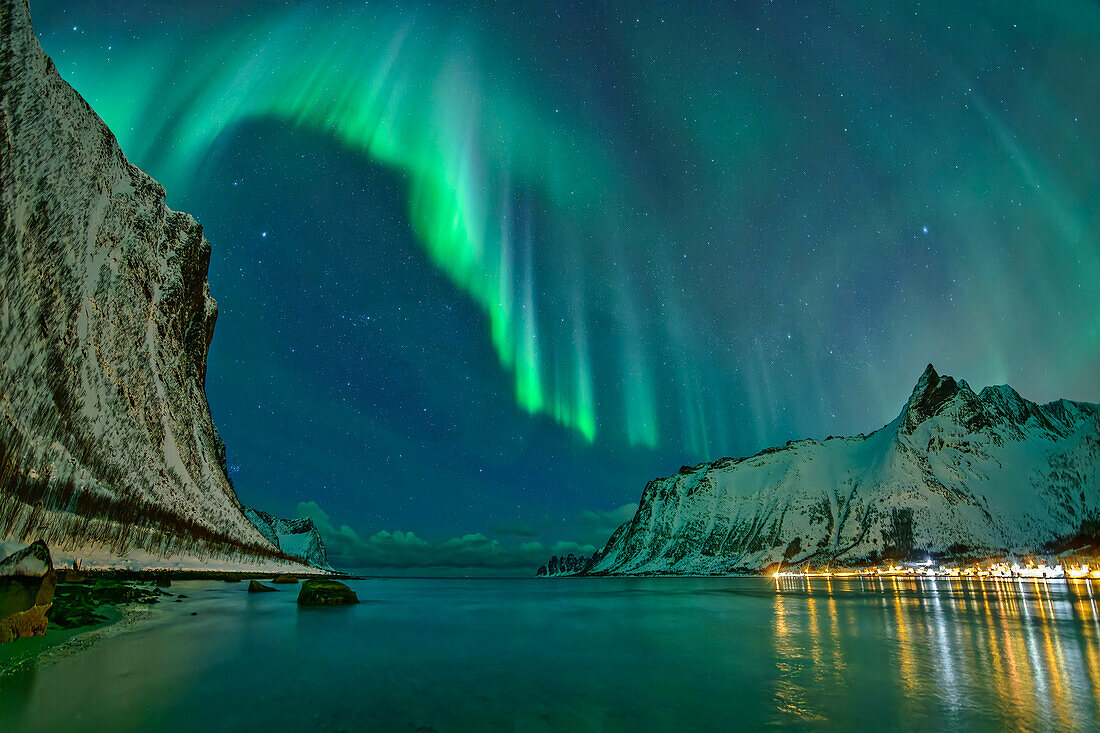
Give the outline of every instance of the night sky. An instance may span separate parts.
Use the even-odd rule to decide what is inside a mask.
[[[555,551],[589,551],[628,517],[647,480],[704,459],[743,455],[794,438],[869,432],[896,416],[926,363],[978,386],[1008,382],[1030,399],[1100,399],[1100,6],[1093,2],[729,2],[717,4],[469,4],[75,3],[31,1],[36,31],[60,71],[112,128],[128,158],[167,187],[169,205],[195,215],[214,248],[209,280],[220,309],[206,389],[241,501],[288,517],[303,513],[319,521],[338,564],[403,569],[444,564],[524,574]]]

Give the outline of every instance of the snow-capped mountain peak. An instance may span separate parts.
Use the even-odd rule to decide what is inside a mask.
[[[322,538],[312,519],[307,518],[287,519],[280,519],[266,512],[245,506],[244,513],[249,520],[266,538],[287,555],[300,559],[316,567],[332,571]]]
[[[588,568],[591,573],[722,573],[759,570],[775,563],[859,563],[914,555],[987,554],[1044,549],[1092,531],[1100,515],[1100,405],[1062,400],[1040,405],[1025,399],[1009,386],[986,387],[978,394],[964,381],[940,374],[928,364],[896,420],[867,436],[794,441],[747,458],[725,458],[681,469],[676,475],[651,481],[644,490],[636,516],[618,529]]]

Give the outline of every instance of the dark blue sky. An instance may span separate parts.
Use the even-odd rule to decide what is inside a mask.
[[[346,562],[405,567],[449,563],[522,568],[563,541],[599,545],[650,479],[703,459],[748,454],[791,438],[872,431],[897,413],[926,362],[978,385],[1009,382],[1031,399],[1096,399],[1100,391],[1100,97],[1096,83],[1100,13],[1094,3],[853,3],[839,9],[807,3],[521,5],[191,3],[185,7],[129,2],[81,4],[32,2],[35,27],[61,72],[109,123],[130,159],[167,186],[169,204],[199,218],[214,249],[209,280],[221,307],[206,388],[241,500],[276,513],[314,515]]]

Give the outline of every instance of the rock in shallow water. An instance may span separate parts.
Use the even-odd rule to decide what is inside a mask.
[[[26,548],[9,556],[0,562],[0,643],[29,636],[44,634],[48,624],[47,613],[51,607],[56,586],[56,578],[49,551],[44,542],[37,541]]]
[[[286,584],[290,584],[299,583],[298,578],[292,575],[286,574],[281,574],[276,576],[272,579],[272,583]]]
[[[278,589],[273,588],[262,584],[255,580],[250,580],[248,588],[248,592],[251,593],[278,592]]]
[[[307,580],[302,586],[297,601],[300,606],[324,606],[358,604],[359,600],[356,594],[346,585],[338,581],[326,580]]]

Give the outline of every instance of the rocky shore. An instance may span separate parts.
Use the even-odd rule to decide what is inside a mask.
[[[158,581],[127,580],[80,573],[71,570],[58,572],[54,569],[48,548],[40,541],[0,561],[0,643],[0,664],[0,681],[6,676],[39,663],[42,659],[67,647],[79,648],[92,640],[89,636],[116,622],[142,615],[134,610],[166,600],[181,602],[185,595],[170,593],[158,587]]]
[[[87,647],[98,639],[159,616],[196,615],[197,611],[173,607],[167,604],[188,604],[196,587],[210,591],[210,581],[220,581],[244,593],[261,586],[260,581],[294,583],[284,588],[297,595],[308,588],[307,597],[300,605],[337,605],[359,601],[347,586],[332,580],[332,573],[283,575],[268,573],[217,571],[203,572],[152,569],[79,571],[54,567],[48,546],[37,542],[0,560],[0,643],[0,663],[0,683],[8,676]]]

